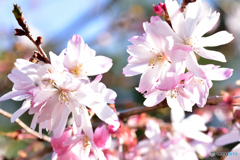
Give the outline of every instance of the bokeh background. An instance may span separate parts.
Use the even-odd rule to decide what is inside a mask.
[[[131,43],[127,41],[133,36],[143,34],[143,30],[142,23],[149,20],[151,16],[157,15],[153,12],[152,5],[164,1],[154,0],[87,0],[70,0],[66,1],[60,0],[40,0],[36,1],[30,0],[13,0],[9,1],[5,0],[0,0],[0,96],[12,89],[12,83],[8,80],[7,76],[11,71],[16,58],[22,58],[29,59],[36,48],[26,37],[18,37],[14,36],[14,29],[19,27],[12,13],[13,4],[17,4],[21,6],[25,18],[32,32],[33,37],[43,36],[43,48],[47,54],[50,51],[58,54],[67,47],[67,43],[74,33],[82,36],[86,43],[100,55],[104,55],[113,59],[113,66],[109,73],[104,74],[102,81],[110,88],[116,91],[118,95],[116,101],[117,111],[137,106],[141,106],[144,99],[141,94],[137,93],[135,89],[138,85],[140,76],[130,77],[125,77],[122,73],[122,68],[126,66],[128,54],[126,51],[127,47]],[[217,24],[209,34],[222,30],[226,30],[233,34],[235,38],[232,42],[226,45],[212,48],[221,52],[226,55],[227,63],[221,63],[200,58],[199,64],[208,64],[210,63],[234,69],[234,75],[229,79],[222,82],[214,82],[214,86],[210,91],[210,96],[217,95],[221,95],[221,91],[235,86],[235,81],[240,78],[240,66],[239,68],[240,59],[240,1],[234,0],[202,0],[203,4],[204,15],[208,14],[210,10],[220,12],[221,16]],[[0,115],[0,155],[9,159],[19,157],[19,150],[25,150],[29,144],[25,141],[16,141],[5,134],[20,129],[18,125],[10,122],[10,120]],[[16,102],[9,100],[0,103],[0,107],[8,112],[12,113],[20,107],[22,102]],[[31,116],[24,114],[21,118],[25,123],[29,125],[31,120]],[[38,148],[44,147],[44,145],[39,144]],[[211,125],[219,125],[217,122]]]

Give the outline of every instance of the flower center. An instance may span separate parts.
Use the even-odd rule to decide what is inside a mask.
[[[157,55],[157,57],[151,58],[150,57],[150,62],[149,66],[152,66],[153,69],[155,65],[163,59],[163,53],[161,53],[156,49],[153,48],[149,51]]]
[[[188,45],[192,47],[196,46],[197,42],[198,44],[198,39],[196,35],[195,37],[191,37],[186,40],[186,45]]]
[[[176,98],[177,96],[178,94],[179,96],[179,91],[177,89],[173,89],[175,90],[168,91],[167,96],[170,96],[172,98]]]
[[[59,101],[63,100],[65,102],[69,100],[69,98],[66,92],[65,91],[61,91],[60,95],[59,96]]]
[[[150,58],[150,64],[149,64],[151,67],[151,64],[153,69],[154,67],[157,63],[157,62],[161,61],[162,57],[163,56],[158,56],[160,57]]]
[[[89,148],[91,144],[90,141],[89,137],[85,135],[82,140],[83,142],[84,151],[88,146]]]
[[[82,67],[82,63],[78,63],[75,61],[74,65],[73,63],[73,67],[74,68],[70,69],[70,72],[78,76],[79,75],[81,74],[83,70]]]

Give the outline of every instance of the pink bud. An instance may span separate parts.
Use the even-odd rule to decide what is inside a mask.
[[[104,149],[108,149],[110,147],[111,143],[111,136],[108,130],[106,125],[104,124],[102,124],[95,129],[93,140],[94,138],[94,142],[98,148]]]
[[[159,5],[153,5],[154,12],[159,15],[161,16],[165,16],[166,9],[166,5],[162,3],[159,3]]]
[[[64,154],[70,149],[70,145],[68,146],[64,146],[63,148],[63,142],[68,138],[72,136],[72,127],[67,127],[69,128],[66,128],[62,135],[60,136],[62,137],[56,138],[54,136],[51,138],[51,142],[50,142],[53,148],[53,151],[59,155],[57,156],[60,156]]]

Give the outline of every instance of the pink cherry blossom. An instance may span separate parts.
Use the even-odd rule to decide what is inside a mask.
[[[171,77],[174,75],[178,75],[184,72],[184,66],[183,62],[187,55],[185,51],[191,51],[190,47],[181,45],[176,45],[172,38],[173,37],[166,37],[165,39],[154,32],[150,27],[155,25],[155,17],[152,17],[150,23],[147,22],[143,24],[146,33],[142,36],[136,36],[131,38],[130,41],[134,44],[129,46],[127,51],[130,55],[128,59],[128,65],[123,69],[123,73],[126,76],[132,76],[137,75],[142,73],[139,84],[138,91],[142,93],[149,90],[154,86],[157,81],[161,82],[162,86],[166,86],[164,89],[166,90],[173,87],[176,81],[170,82],[168,81],[167,77]]]
[[[85,78],[88,76],[92,76],[105,73],[106,72],[112,67],[112,61],[111,59],[104,56],[96,56],[96,52],[92,49],[86,44],[85,45],[84,41],[80,35],[73,35],[70,41],[68,42],[67,49],[63,50],[61,54],[60,55],[62,61],[64,65],[69,71],[71,73],[77,77],[80,78]]]
[[[91,138],[84,134],[82,134],[78,133],[74,135],[73,132],[73,128],[69,128],[68,130],[67,128],[59,138],[55,138],[54,135],[51,140],[51,144],[53,148],[54,152],[52,158],[52,159],[63,160],[67,159],[76,160],[82,159],[83,160],[90,160],[89,156],[90,154],[91,149],[96,157],[100,160],[104,160],[106,159],[101,149],[98,148],[93,141],[92,136]]]
[[[157,17],[154,17],[155,21],[153,23],[154,25],[149,26],[149,29],[160,36],[165,37],[172,36],[175,44],[178,44],[190,46],[194,51],[188,53],[186,59],[186,66],[188,70],[192,72],[197,76],[206,79],[206,76],[199,66],[196,59],[195,53],[199,55],[204,58],[215,60],[223,62],[226,62],[225,56],[221,53],[216,51],[211,51],[203,48],[211,45],[211,47],[221,45],[228,43],[233,40],[233,36],[226,31],[222,31],[208,37],[201,37],[206,33],[211,30],[218,20],[220,15],[220,14],[215,12],[209,15],[204,18],[198,23],[202,8],[201,1],[197,1],[189,4],[185,17],[181,11],[179,6],[176,0],[166,0],[166,5],[173,29],[173,31],[168,24]]]

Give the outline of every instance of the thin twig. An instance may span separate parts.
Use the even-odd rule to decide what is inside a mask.
[[[121,111],[118,112],[119,119],[123,120],[123,119],[131,116],[152,111],[162,108],[168,107],[166,100],[163,101],[155,106],[151,107],[147,107],[143,106],[133,108]],[[207,100],[206,105],[217,105],[222,102],[223,102],[223,97],[221,96],[212,96],[214,97],[209,97]],[[240,98],[240,96],[233,96],[234,99],[239,98]],[[240,104],[236,104],[234,105],[238,105]]]
[[[33,135],[38,138],[40,138],[39,133],[33,130],[29,127],[23,122],[19,119],[16,119],[15,122],[25,130],[27,130],[25,131]],[[10,120],[12,116],[13,115],[1,109],[0,110],[0,114],[2,114],[4,116],[9,118]],[[45,142],[50,142],[51,140],[51,138],[45,135],[42,135],[42,140],[47,141]]]
[[[12,11],[18,23],[21,27],[23,29],[15,29],[16,33],[14,34],[17,36],[25,36],[29,38],[38,49],[40,53],[40,57],[41,56],[43,61],[46,63],[50,63],[49,59],[48,58],[43,50],[41,46],[42,42],[42,37],[38,36],[36,40],[34,40],[31,34],[29,27],[26,22],[22,12],[20,6],[14,5],[14,7],[13,11]]]

